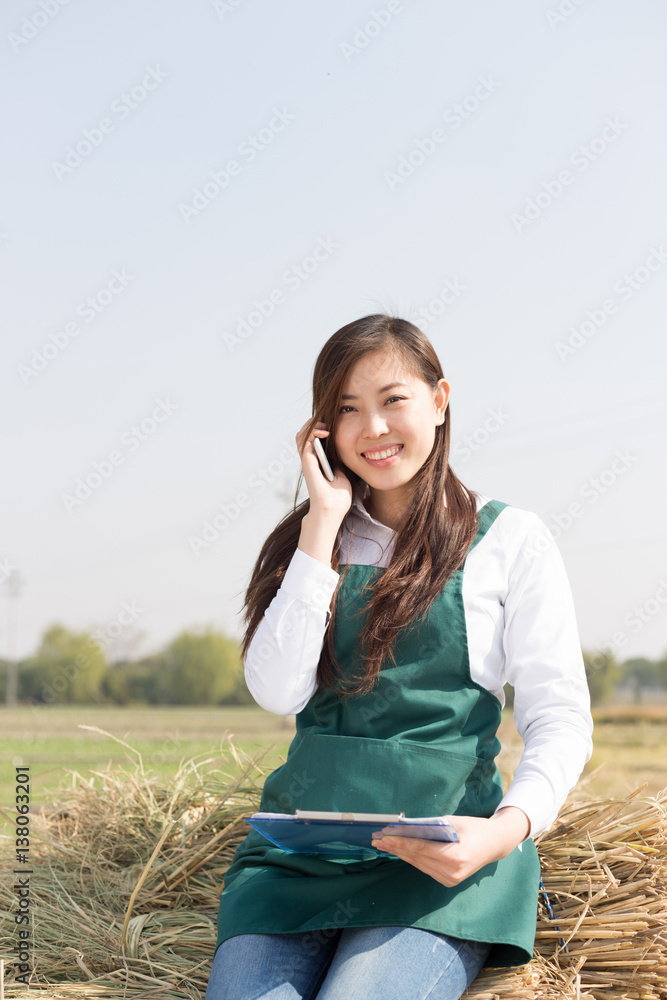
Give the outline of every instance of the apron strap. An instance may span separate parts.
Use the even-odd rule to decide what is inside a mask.
[[[476,536],[468,551],[469,552],[480,542],[503,509],[509,506],[507,503],[496,500],[490,500],[479,509],[478,514],[478,527]]]

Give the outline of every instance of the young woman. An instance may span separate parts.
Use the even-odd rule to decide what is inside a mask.
[[[261,548],[246,595],[245,674],[251,694],[265,710],[284,715],[295,713],[297,730],[285,763],[266,778],[260,810],[293,813],[297,808],[450,817],[459,843],[445,844],[414,838],[386,837],[376,842],[377,856],[360,860],[344,856],[284,852],[253,830],[239,846],[226,875],[218,916],[218,941],[206,1000],[313,1000],[455,1000],[485,965],[512,966],[530,961],[534,942],[540,871],[533,837],[550,826],[591,754],[592,720],[572,597],[561,557],[544,523],[535,514],[469,491],[450,468],[449,387],[431,343],[413,323],[384,315],[371,315],[342,327],[323,346],[313,372],[313,415],[296,436],[309,498],[284,517]],[[506,680],[515,688],[514,717],[526,747],[506,795],[494,761]],[[331,483],[321,471],[312,442],[321,437],[336,477]]]

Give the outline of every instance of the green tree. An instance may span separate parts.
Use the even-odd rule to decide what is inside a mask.
[[[146,656],[137,661],[132,661],[122,665],[121,669],[126,677],[130,697],[130,701],[147,702],[152,704],[166,702],[167,698],[157,696],[157,683],[164,675],[164,652],[160,652]]]
[[[225,697],[223,704],[228,705],[255,705],[256,703],[252,695],[247,686],[242,666],[242,662],[239,663],[239,673],[237,677],[237,685],[234,691],[230,695]]]
[[[73,632],[56,623],[45,630],[36,654],[22,663],[19,668],[20,696],[49,704],[74,704],[100,700],[102,682],[107,670],[106,655],[100,645],[86,632]]]
[[[667,688],[667,650],[656,664],[656,672],[657,680],[660,686]]]
[[[152,702],[187,705],[204,704],[216,705],[222,703],[237,692],[239,683],[240,655],[238,644],[210,627],[199,631],[185,630],[171,642],[162,655],[158,671],[153,674],[149,697]]]
[[[583,656],[589,690],[592,704],[597,705],[610,699],[621,677],[621,669],[616,659],[611,651],[607,649],[595,652],[583,651]]]
[[[129,661],[120,663],[110,664],[102,682],[101,689],[103,695],[105,699],[117,705],[128,705],[131,701],[130,683],[128,673]]]

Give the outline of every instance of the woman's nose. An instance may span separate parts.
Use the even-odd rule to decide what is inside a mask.
[[[386,432],[388,428],[388,424],[386,419],[381,413],[375,414],[368,414],[363,421],[362,430],[362,435],[370,439],[376,439],[381,434]]]

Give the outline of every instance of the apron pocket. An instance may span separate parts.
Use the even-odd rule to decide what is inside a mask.
[[[403,812],[407,817],[455,814],[481,815],[479,795],[481,778],[489,762],[474,756],[458,754],[443,748],[390,739],[386,740],[315,733],[306,731],[283,765],[266,778],[261,808],[268,811],[293,812],[297,809],[393,813]]]

